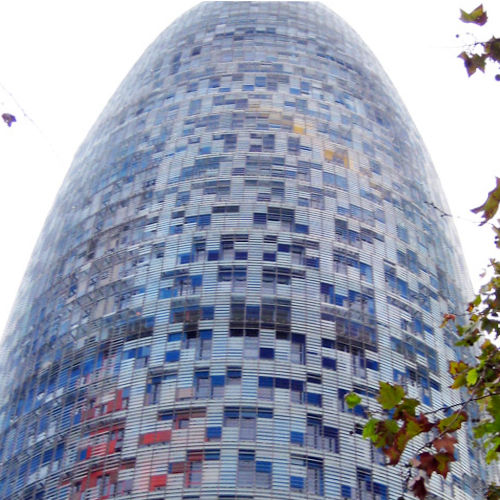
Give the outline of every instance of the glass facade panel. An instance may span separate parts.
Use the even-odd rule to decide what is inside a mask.
[[[206,500],[241,497],[256,500],[314,498],[397,498],[403,495],[400,478],[359,435],[369,412],[379,410],[375,396],[380,379],[396,380],[426,407],[455,404],[446,379],[446,360],[456,358],[453,332],[439,328],[443,314],[464,310],[466,282],[454,227],[435,207],[448,211],[433,166],[402,102],[372,53],[342,20],[320,4],[305,2],[206,2],[185,13],[149,47],[116,92],[77,153],[35,249],[4,337],[0,378],[0,500],[22,499],[191,498]],[[484,474],[481,460],[461,438],[452,489],[430,487],[438,498],[480,498]],[[364,404],[348,411],[343,397],[352,390],[364,397]]]

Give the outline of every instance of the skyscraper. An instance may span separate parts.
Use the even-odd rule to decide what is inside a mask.
[[[358,435],[381,379],[401,383],[429,409],[455,402],[448,388],[447,361],[455,356],[453,331],[439,328],[442,314],[462,309],[464,272],[456,236],[449,219],[441,216],[447,207],[426,150],[388,78],[358,36],[333,13],[315,3],[247,2],[203,3],[180,18],[151,45],[113,96],[75,158],[36,247],[14,309],[3,346],[0,499],[217,499],[330,498],[393,499],[401,494],[399,470],[384,467],[382,455]],[[441,498],[480,498],[480,461],[468,447],[464,429],[456,465],[447,482],[435,480],[432,491]],[[363,395],[366,404],[349,413],[343,395],[353,391]]]

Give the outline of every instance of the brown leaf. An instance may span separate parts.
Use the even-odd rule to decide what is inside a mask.
[[[4,122],[9,126],[7,127],[11,127],[12,123],[16,122],[16,117],[13,115],[9,113],[4,113],[1,115]]]
[[[412,491],[415,496],[421,500],[424,500],[428,492],[426,487],[425,480],[423,477],[419,477],[411,481],[409,485],[409,489]]]
[[[418,456],[420,463],[417,468],[425,472],[429,478],[437,469],[438,465],[437,459],[435,459],[434,455],[428,452],[424,452]]]
[[[443,453],[447,453],[452,456],[454,455],[455,447],[454,445],[457,443],[457,439],[450,434],[446,434],[442,437],[436,438],[432,441],[433,445],[438,452]]]

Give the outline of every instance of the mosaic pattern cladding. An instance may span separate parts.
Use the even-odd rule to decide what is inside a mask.
[[[400,471],[384,466],[383,455],[360,436],[368,408],[377,409],[374,397],[380,379],[401,383],[429,409],[457,402],[448,389],[447,360],[456,357],[453,331],[438,328],[442,314],[462,309],[466,279],[454,228],[440,210],[448,210],[437,177],[421,140],[390,81],[358,36],[338,17],[317,3],[247,2],[202,3],[177,20],[147,50],[115,93],[77,154],[34,251],[2,347],[0,430],[0,499],[33,500],[175,499],[206,500],[336,499],[389,500],[401,495]],[[480,499],[484,470],[463,429],[456,464],[447,480],[431,483],[437,499]],[[343,396],[352,390],[363,396],[366,405],[349,412]]]

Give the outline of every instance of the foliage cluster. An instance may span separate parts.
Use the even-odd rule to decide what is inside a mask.
[[[491,38],[485,41],[477,41],[469,45],[464,51],[460,53],[458,57],[463,59],[465,67],[469,76],[475,73],[478,69],[484,73],[487,62],[500,65],[500,38],[492,36]],[[461,21],[465,23],[469,23],[481,26],[485,25],[488,19],[487,14],[482,4],[469,13],[461,10]],[[500,73],[495,76],[496,81],[500,81]]]

